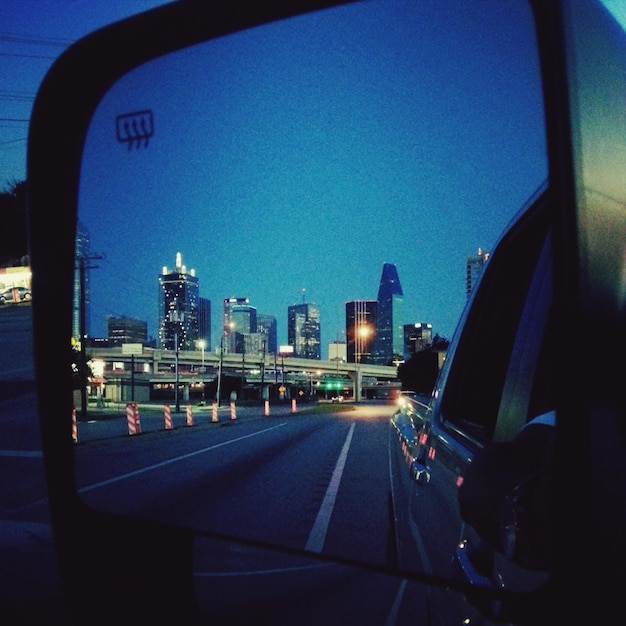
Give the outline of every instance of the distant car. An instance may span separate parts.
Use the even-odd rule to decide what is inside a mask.
[[[334,396],[331,398],[331,402],[334,403],[340,403],[344,401],[344,400],[343,396],[339,395],[341,396]]]
[[[31,301],[32,295],[30,289],[21,286],[19,287],[10,288],[0,293],[0,304],[2,305],[13,302],[16,302],[14,295],[16,292],[20,302],[25,301]]]

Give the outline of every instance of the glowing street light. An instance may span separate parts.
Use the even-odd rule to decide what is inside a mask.
[[[200,347],[202,356],[201,355],[202,363],[202,371],[204,371],[205,363],[205,350],[207,343],[205,339],[201,339],[196,341],[196,346]]]

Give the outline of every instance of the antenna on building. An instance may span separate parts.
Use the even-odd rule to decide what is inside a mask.
[[[304,288],[302,288],[302,304],[304,304],[306,303],[305,294],[306,289]]]

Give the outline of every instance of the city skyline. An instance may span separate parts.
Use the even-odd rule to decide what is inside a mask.
[[[95,114],[85,148],[78,214],[92,233],[91,253],[102,257],[90,273],[92,335],[104,335],[107,315],[123,315],[149,321],[149,335],[156,337],[155,279],[163,262],[181,251],[188,264],[196,268],[202,295],[216,306],[226,297],[247,295],[261,313],[276,313],[280,343],[286,343],[286,310],[304,297],[321,308],[322,351],[344,331],[345,301],[375,299],[382,263],[396,264],[404,289],[402,322],[428,321],[438,335],[450,339],[466,303],[466,257],[479,247],[490,251],[510,219],[546,179],[546,166],[540,81],[527,50],[534,49],[521,15],[514,31],[486,37],[479,55],[466,50],[466,33],[505,21],[481,11],[509,10],[498,3],[477,3],[461,14],[417,14],[417,2],[371,3],[365,5],[380,11],[372,21],[359,4],[315,16],[311,25],[305,18],[205,44],[201,55],[190,49],[176,63],[156,62],[135,71],[108,94]],[[33,95],[44,74],[27,55],[39,43],[41,69],[70,41],[108,22],[163,2],[112,2],[67,9],[62,2],[5,1],[0,8],[4,32],[29,36],[15,54],[26,53],[17,64],[3,59],[6,81]],[[115,141],[116,116],[144,110],[154,113],[154,137],[139,149]],[[18,156],[13,138],[7,137],[0,155],[0,173],[8,179],[25,179],[25,132]],[[22,114],[7,109],[5,117],[28,120],[30,104]],[[429,21],[443,27],[442,32],[423,30]],[[350,12],[350,21],[329,19]],[[285,40],[287,52],[276,48],[276,42]]]
[[[287,344],[285,310],[303,299],[319,306],[322,347],[344,334],[346,301],[376,299],[382,263],[393,262],[402,278],[404,322],[429,321],[438,334],[450,339],[465,305],[465,268],[468,253],[478,247],[491,249],[510,220],[543,183],[547,173],[539,69],[529,54],[533,29],[520,27],[531,16],[521,13],[517,28],[506,34],[506,54],[502,54],[500,37],[488,37],[476,63],[464,67],[465,47],[473,44],[467,28],[482,29],[502,8],[499,2],[477,4],[470,12],[448,15],[441,34],[424,25],[441,18],[431,5],[402,0],[353,4],[217,39],[136,69],[108,91],[92,118],[83,154],[83,180],[79,192],[79,216],[92,234],[92,252],[103,256],[92,276],[92,312],[98,320],[115,311],[154,320],[154,270],[180,251],[201,282],[201,295],[216,304],[228,297],[248,297],[260,311],[277,315],[279,344]],[[119,116],[154,128],[150,141],[120,142],[114,126]],[[426,61],[434,56],[448,59],[436,72]],[[449,41],[454,41],[454,54],[448,56]]]
[[[303,301],[288,306],[285,316],[285,326],[288,340],[280,344],[276,341],[276,351],[283,345],[294,346],[294,355],[304,358],[330,358],[328,344],[336,342],[349,343],[350,324],[347,319],[341,335],[330,339],[322,345],[318,344],[309,345],[311,340],[303,339],[307,345],[297,345],[290,333],[294,330],[301,340],[305,337],[318,337],[320,322],[324,317],[315,303],[306,302],[302,293]],[[164,265],[158,279],[160,287],[159,291],[158,316],[153,325],[159,330],[155,335],[147,333],[147,343],[155,343],[158,347],[172,349],[173,340],[164,329],[164,323],[179,322],[177,311],[175,320],[165,320],[164,306],[169,301],[164,295],[168,290],[166,285],[183,283],[183,288],[188,290],[187,282],[191,282],[193,289],[192,301],[208,300],[211,309],[215,311],[214,302],[202,297],[202,285],[196,274],[195,268],[187,267],[182,253],[177,251],[174,267]],[[256,318],[273,318],[278,326],[280,317],[273,311],[266,312],[258,311],[256,306],[246,297],[231,297],[223,299],[223,312],[216,316],[211,315],[209,345],[205,345],[206,349],[216,353],[220,348],[223,335],[227,341],[223,347],[228,353],[237,351],[235,334],[230,338],[226,327],[231,319],[243,320],[242,313],[233,313],[233,308],[254,310],[254,329],[250,328],[248,322],[243,333],[256,333]],[[378,289],[378,303],[403,293],[395,264],[385,262],[383,266]],[[179,349],[197,349],[197,341],[204,339],[199,325],[196,329],[199,338],[185,342],[185,330],[181,329]],[[375,330],[383,332],[383,337],[371,337],[396,346],[396,341],[387,336],[391,331],[386,325]],[[99,335],[91,334],[90,339],[106,339],[110,331],[109,319],[119,317],[110,313],[105,320],[106,333]],[[151,321],[121,314],[119,318],[146,323],[149,329]],[[401,336],[404,326],[418,323],[414,320],[400,320],[398,329]],[[345,300],[344,307],[360,302],[375,301],[371,299],[364,300]],[[84,246],[89,237],[81,229],[81,241]],[[386,358],[376,357],[382,365],[391,360],[391,354]],[[300,325],[305,329],[303,337],[297,329]],[[300,324],[290,318],[302,317]],[[391,309],[388,314],[391,318]],[[304,354],[314,355],[308,357]]]

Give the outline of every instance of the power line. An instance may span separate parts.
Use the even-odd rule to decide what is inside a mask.
[[[31,45],[40,45],[58,47],[64,48],[72,44],[74,40],[57,38],[38,38],[9,33],[1,34],[0,32],[0,41],[4,41],[12,43]]]

